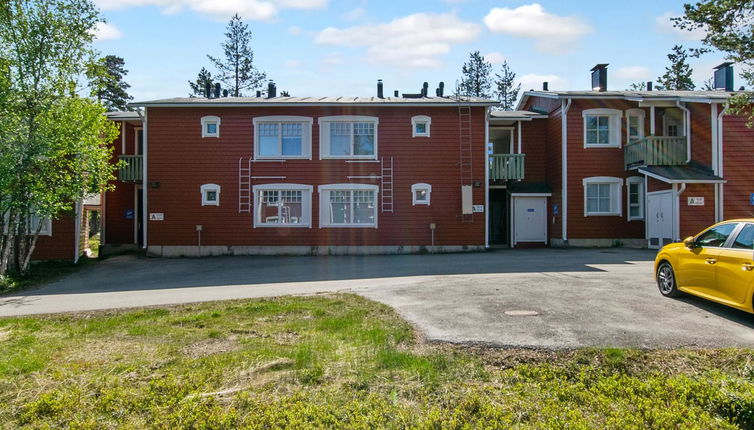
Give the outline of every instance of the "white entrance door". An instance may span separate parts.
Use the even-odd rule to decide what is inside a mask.
[[[647,236],[649,248],[659,248],[673,241],[673,228],[674,216],[673,191],[652,192],[647,194]]]
[[[513,244],[524,242],[536,242],[547,243],[547,217],[546,213],[547,203],[547,197],[513,196],[514,216],[514,239]]]

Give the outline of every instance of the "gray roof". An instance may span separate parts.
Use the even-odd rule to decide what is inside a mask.
[[[592,98],[615,99],[621,99],[637,101],[653,100],[657,101],[662,100],[697,102],[702,102],[706,103],[715,102],[721,103],[726,101],[732,96],[739,93],[735,92],[715,91],[603,91],[584,90],[582,91],[528,91],[524,92],[518,105],[523,107],[523,104],[528,97],[560,98]]]
[[[180,97],[131,103],[130,106],[139,107],[152,107],[165,106],[176,107],[209,106],[223,107],[238,106],[343,106],[351,105],[404,106],[441,106],[466,105],[489,106],[498,105],[497,101],[483,98],[462,96],[460,99],[455,97],[424,97],[418,98],[386,97],[381,99],[376,97],[276,97],[272,98],[256,97],[225,97],[208,99],[203,97]]]
[[[534,118],[547,118],[549,115],[535,112],[522,110],[516,111],[508,111],[496,109],[492,109],[490,113],[490,119],[511,120],[530,120]]]
[[[111,112],[107,112],[106,115],[108,119],[116,121],[142,120],[138,112],[132,111],[113,111]]]
[[[639,172],[646,175],[660,180],[667,183],[724,183],[725,180],[715,175],[712,170],[706,168],[693,162],[691,164],[680,166],[651,166],[638,168]]]

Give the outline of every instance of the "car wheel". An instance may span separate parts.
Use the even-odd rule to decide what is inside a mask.
[[[667,262],[664,262],[659,265],[656,276],[659,289],[661,294],[666,297],[677,297],[680,293],[677,287],[676,279],[671,264]]]

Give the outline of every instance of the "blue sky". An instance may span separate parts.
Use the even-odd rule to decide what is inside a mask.
[[[132,95],[137,101],[188,95],[188,80],[194,79],[202,66],[210,67],[205,54],[220,55],[226,22],[237,11],[251,27],[256,66],[294,96],[374,96],[377,78],[384,79],[386,91],[417,92],[425,80],[433,90],[440,80],[453,88],[469,52],[478,50],[495,64],[505,57],[526,89],[540,89],[542,80],[550,81],[550,89],[589,89],[589,69],[596,63],[609,63],[609,89],[625,89],[631,82],[656,80],[668,62],[666,56],[674,44],[699,47],[699,34],[677,31],[669,23],[669,17],[680,14],[683,1],[663,0],[622,2],[587,0],[553,1],[470,0],[95,0],[108,23],[101,27],[95,46],[103,54],[114,54],[125,58]],[[712,67],[723,61],[721,54],[708,54],[692,61],[698,86],[712,74]]]

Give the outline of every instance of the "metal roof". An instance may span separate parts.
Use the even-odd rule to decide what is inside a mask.
[[[137,107],[157,107],[161,106],[174,107],[211,106],[220,107],[243,106],[359,106],[367,105],[384,106],[446,106],[461,105],[492,106],[499,104],[497,101],[483,98],[462,96],[463,97],[426,97],[414,98],[392,97],[379,98],[375,97],[276,97],[272,98],[256,97],[225,97],[208,99],[204,97],[180,97],[131,103],[130,106]]]
[[[596,91],[592,90],[572,91],[537,91],[533,90],[524,92],[519,102],[519,107],[523,106],[526,100],[530,97],[539,97],[555,99],[567,98],[584,99],[622,99],[634,101],[659,101],[663,100],[696,102],[709,103],[723,103],[733,96],[741,92],[709,91],[664,91],[660,90],[654,91]]]
[[[118,121],[141,120],[139,113],[134,111],[114,111],[110,112],[107,112],[106,115],[108,119]]]
[[[536,112],[522,110],[518,111],[508,111],[493,109],[490,113],[490,118],[494,120],[494,119],[505,120],[523,120],[527,121],[536,118],[547,118],[549,115]]]
[[[695,163],[681,166],[654,166],[642,167],[637,170],[641,173],[667,183],[723,183],[727,181],[715,175],[713,171]]]

